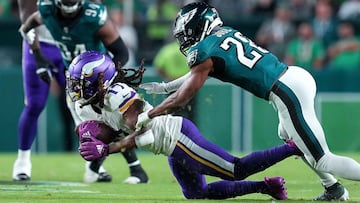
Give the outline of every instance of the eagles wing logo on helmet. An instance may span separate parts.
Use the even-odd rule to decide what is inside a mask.
[[[175,30],[174,28],[174,33],[176,33],[184,31],[184,26],[189,23],[196,13],[197,12],[197,8],[194,8],[194,9],[182,15],[180,13],[179,16],[180,18],[176,21]]]

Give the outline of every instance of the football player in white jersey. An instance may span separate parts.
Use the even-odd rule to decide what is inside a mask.
[[[108,56],[96,51],[87,51],[76,57],[70,65],[69,70],[67,73],[67,89],[77,88],[73,85],[80,81],[84,82],[80,78],[80,74],[85,74],[89,80],[82,84],[87,87],[87,91],[81,94],[81,98],[77,95],[68,92],[68,107],[72,113],[75,124],[77,126],[83,121],[91,119],[101,120],[101,109],[103,105],[102,102],[94,101],[97,97],[95,86],[88,86],[92,82],[97,82],[97,75],[87,75],[86,68],[90,63],[90,67],[97,66],[105,67],[101,69],[102,73],[102,78],[104,82],[103,86],[108,87],[116,76],[114,73],[117,73],[115,65],[112,59]],[[128,164],[130,171],[130,176],[124,180],[124,183],[133,184],[144,183],[148,183],[148,177],[141,165],[140,160],[138,160],[135,150],[127,150],[122,152],[122,153]],[[92,182],[97,179],[99,175],[101,175],[103,171],[102,167],[91,168],[92,164],[89,167],[93,170],[91,171],[88,170],[84,177],[84,182]],[[84,66],[83,72],[78,72],[74,71],[74,66]],[[98,167],[104,159],[91,160],[91,163],[97,160],[100,164],[97,164]],[[81,105],[88,102],[92,102],[92,105]],[[100,171],[98,173],[92,173],[92,171]],[[73,78],[77,78],[77,75],[79,80],[73,80]],[[85,64],[89,64],[86,67]],[[71,76],[70,78],[69,72]]]
[[[223,149],[205,139],[194,124],[186,118],[169,115],[160,116],[152,119],[147,128],[135,132],[135,125],[139,114],[152,108],[149,103],[140,98],[136,91],[125,84],[114,81],[102,81],[108,73],[106,64],[95,62],[81,61],[81,55],[80,60],[70,67],[69,71],[72,84],[68,91],[73,98],[83,98],[88,92],[92,92],[98,97],[93,99],[96,104],[101,104],[102,116],[102,121],[106,123],[116,131],[125,131],[128,135],[119,141],[115,141],[108,145],[96,137],[100,129],[97,121],[91,120],[81,123],[78,128],[78,132],[81,142],[79,149],[81,155],[87,160],[92,160],[105,157],[111,153],[119,152],[137,147],[143,148],[156,154],[162,154],[168,156],[169,164],[173,174],[182,188],[184,196],[189,199],[223,199],[253,193],[260,193],[267,194],[276,199],[282,200],[288,198],[284,185],[284,179],[280,177],[266,178],[262,181],[241,181],[246,177],[263,170],[292,155],[302,155],[293,143],[285,144],[265,150],[254,152],[242,158],[234,157]],[[218,177],[224,180],[206,184],[205,175]],[[86,103],[91,105],[91,101]]]

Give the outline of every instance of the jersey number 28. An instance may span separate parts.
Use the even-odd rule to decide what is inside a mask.
[[[254,42],[247,38],[243,36],[240,32],[236,32],[233,37],[228,37],[221,43],[220,47],[226,51],[229,50],[231,45],[234,45],[236,48],[238,61],[242,64],[250,69],[252,69],[258,60],[259,61],[264,53],[268,53],[268,51],[256,45]],[[250,57],[246,56],[245,49],[243,43],[248,43],[248,45],[254,48],[250,53]]]

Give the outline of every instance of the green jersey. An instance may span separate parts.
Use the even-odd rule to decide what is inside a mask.
[[[107,53],[105,47],[99,37],[95,34],[100,27],[104,24],[107,19],[107,11],[105,6],[99,3],[85,1],[80,12],[76,18],[69,21],[64,18],[59,17],[59,11],[56,6],[55,0],[38,0],[38,10],[41,15],[43,22],[50,32],[55,41],[57,46],[60,50],[66,66],[67,68],[72,60],[74,58],[81,53],[90,50],[95,50],[103,53]]]
[[[187,57],[187,63],[190,68],[205,61],[206,59],[211,58],[214,65],[214,71],[209,76],[216,78],[225,82],[229,82],[242,88],[254,94],[254,95],[267,100],[271,89],[273,85],[283,73],[287,69],[287,65],[279,61],[278,58],[266,50],[258,46],[249,39],[241,34],[240,32],[229,27],[222,27],[214,33],[190,48]]]

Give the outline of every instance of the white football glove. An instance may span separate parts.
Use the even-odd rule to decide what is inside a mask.
[[[35,33],[35,29],[33,29],[29,30],[26,34],[23,30],[23,26],[22,25],[19,29],[19,31],[22,37],[31,45],[34,43],[36,34]]]
[[[150,109],[146,111],[145,111],[142,113],[138,115],[137,123],[136,123],[135,127],[136,131],[140,130],[141,128],[146,126],[146,125],[153,119],[149,118],[148,113],[150,110]]]
[[[139,85],[139,88],[146,90],[146,93],[149,94],[168,94],[167,90],[166,89],[166,83],[164,82],[159,83],[157,82],[151,82],[147,83],[144,83]]]

